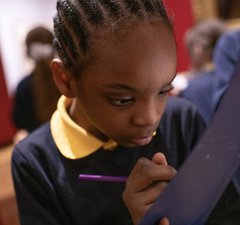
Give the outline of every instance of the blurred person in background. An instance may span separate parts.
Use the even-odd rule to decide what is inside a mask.
[[[190,57],[190,64],[188,70],[184,72],[177,74],[177,75],[173,82],[174,89],[171,93],[174,95],[179,95],[182,91],[188,87],[191,80],[200,77],[200,75],[204,75],[207,74],[206,77],[211,77],[211,75],[214,71],[213,57],[213,53],[216,43],[218,39],[226,30],[224,22],[218,19],[209,19],[198,23],[192,27],[187,30],[184,36],[184,42]]]
[[[55,55],[55,51],[52,44],[53,40],[53,35],[51,31],[46,28],[42,26],[37,26],[30,30],[27,35],[25,40],[26,46],[26,52],[28,57],[34,61],[34,67],[31,73],[22,79],[19,83],[16,90],[12,115],[13,121],[15,125],[18,130],[14,138],[14,143],[15,143],[24,138],[32,131],[39,126],[45,122],[49,120],[52,114],[56,108],[57,101],[60,95],[55,85],[52,77],[52,73],[50,67],[50,62]]]
[[[179,96],[185,98],[189,100],[197,106],[198,110],[208,125],[210,123],[217,109],[222,97],[227,89],[230,80],[240,56],[240,28],[233,30],[225,32],[218,40],[215,47],[213,55],[213,60],[215,67],[214,72],[206,72],[204,75],[198,76],[190,81],[188,86],[185,90],[181,92]]]

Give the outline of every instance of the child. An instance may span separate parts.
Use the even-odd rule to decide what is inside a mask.
[[[51,60],[54,58],[55,52],[54,48],[52,44],[53,40],[53,34],[50,30],[43,26],[36,26],[28,32],[25,40],[26,46],[26,51],[27,55],[34,63],[34,67],[30,74],[23,78],[20,82],[17,87],[14,104],[12,115],[14,125],[19,129],[14,138],[15,142],[17,142],[26,136],[35,129],[50,119],[52,114],[56,107],[57,101],[60,95],[60,94],[54,83],[52,76],[50,65]]]
[[[208,19],[198,23],[194,26],[190,28],[185,32],[184,37],[184,42],[185,46],[190,58],[190,62],[188,70],[184,72],[178,73],[176,77],[173,82],[174,87],[170,94],[181,96],[189,100],[194,103],[198,108],[198,101],[195,100],[195,95],[190,95],[193,94],[188,92],[195,88],[194,86],[192,89],[192,83],[201,84],[202,80],[207,82],[211,82],[215,67],[213,60],[213,54],[217,40],[226,30],[224,22],[218,19],[214,18],[215,19]],[[209,120],[209,115],[202,110],[202,108],[199,108],[199,112],[208,123]],[[200,98],[203,98],[203,99],[208,98],[209,90],[207,89],[204,93],[203,97],[201,92]]]
[[[72,225],[76,224],[87,225],[122,225],[132,223],[137,224],[145,212],[175,174],[174,168],[178,169],[191,150],[204,129],[204,124],[194,108],[184,100],[168,99],[167,95],[172,88],[171,83],[176,73],[176,48],[172,28],[161,1],[115,0],[96,1],[92,0],[57,0],[57,14],[54,19],[55,45],[60,58],[52,61],[51,66],[56,84],[63,95],[58,102],[58,107],[50,122],[44,125],[15,147],[12,158],[12,169],[21,224],[26,225]],[[125,183],[86,181],[78,179],[79,174],[96,174],[110,176],[130,176],[126,184],[126,190],[123,202],[122,195],[125,188]],[[168,224],[163,219],[161,224]]]

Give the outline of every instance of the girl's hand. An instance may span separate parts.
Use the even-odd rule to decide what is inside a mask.
[[[166,187],[169,181],[173,178],[176,173],[175,169],[167,165],[166,157],[161,153],[156,153],[151,160],[144,158],[140,158],[137,162],[127,180],[125,189],[123,193],[123,200],[128,209],[131,216],[134,224],[138,224],[143,216],[155,201],[160,194]],[[160,221],[159,225],[169,225],[168,219],[164,219]]]

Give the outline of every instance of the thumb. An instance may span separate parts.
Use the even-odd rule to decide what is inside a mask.
[[[159,225],[169,225],[170,224],[168,219],[167,218],[163,218],[160,222]]]
[[[157,154],[156,152],[152,158],[152,161],[156,163],[156,164],[163,165],[168,165],[165,155],[162,153],[158,152]]]

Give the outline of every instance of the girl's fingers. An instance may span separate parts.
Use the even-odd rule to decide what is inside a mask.
[[[140,199],[141,199],[141,203],[144,205],[150,205],[154,202],[156,201],[156,200],[159,196],[162,191],[168,186],[168,182],[157,182],[153,184],[152,184],[149,188],[141,192],[139,192],[137,197]]]
[[[156,163],[156,164],[163,165],[168,165],[166,158],[164,154],[160,152],[157,153],[156,152],[152,158],[152,161]]]
[[[126,187],[131,186],[132,191],[134,192],[138,192],[142,191],[150,186],[154,183],[160,181],[169,181],[175,176],[176,172],[172,167],[161,164],[157,164],[154,162],[150,160],[143,158],[137,161],[136,166],[135,166],[126,183]],[[164,162],[163,158],[161,158],[159,162]]]

